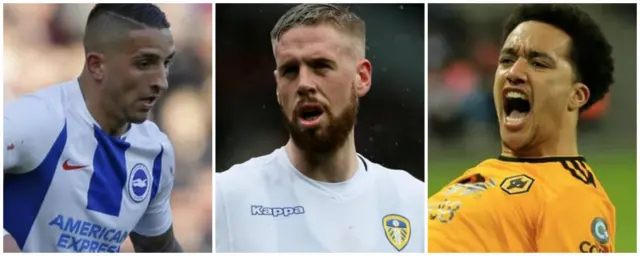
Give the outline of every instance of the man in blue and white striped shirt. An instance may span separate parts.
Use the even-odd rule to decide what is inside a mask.
[[[4,114],[4,230],[13,237],[20,250],[27,252],[118,252],[123,241],[129,236],[137,252],[159,251],[174,252],[183,251],[173,235],[170,198],[174,177],[174,154],[171,142],[147,117],[155,102],[167,88],[167,73],[175,50],[169,24],[164,13],[156,6],[149,4],[97,4],[89,15],[84,41],[85,51],[85,66],[78,79],[51,86],[6,104]]]

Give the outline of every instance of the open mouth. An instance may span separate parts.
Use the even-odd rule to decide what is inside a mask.
[[[153,104],[157,98],[158,97],[152,96],[148,97],[145,97],[141,99],[141,100],[147,104]]]
[[[314,104],[310,104],[304,105],[299,109],[299,121],[302,126],[306,128],[312,128],[318,126],[320,123],[320,119],[324,113],[324,111],[320,105]]]
[[[503,105],[505,117],[505,124],[509,126],[516,126],[520,125],[524,123],[525,119],[528,115],[531,109],[531,105],[529,100],[527,96],[523,93],[518,91],[510,91],[505,94]]]
[[[312,121],[319,118],[324,112],[323,111],[321,107],[317,106],[305,106],[300,109],[300,113],[299,117],[303,120],[308,121]]]

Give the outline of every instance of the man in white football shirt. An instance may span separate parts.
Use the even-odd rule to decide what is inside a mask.
[[[7,104],[4,111],[4,219],[5,241],[12,237],[17,245],[4,247],[30,252],[118,252],[123,241],[129,236],[137,252],[179,252],[183,250],[173,235],[171,210],[169,200],[173,184],[174,153],[169,139],[147,117],[155,101],[167,88],[167,73],[174,51],[173,39],[164,13],[152,4],[97,4],[89,15],[84,40],[86,64],[79,79],[51,86]]]
[[[324,4],[305,4],[294,7],[282,16],[272,31],[271,37],[277,69],[274,73],[277,84],[277,99],[285,117],[290,139],[285,146],[268,155],[252,159],[216,176],[216,252],[424,252],[424,183],[404,171],[389,169],[368,160],[355,152],[354,129],[358,106],[358,98],[363,96],[370,90],[372,65],[365,57],[365,23],[346,8]]]

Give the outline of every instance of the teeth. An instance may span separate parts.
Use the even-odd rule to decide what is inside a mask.
[[[518,111],[515,110],[505,117],[505,123],[508,124],[512,125],[516,125],[520,124],[524,122],[526,117],[527,117],[527,113],[522,113]]]
[[[506,98],[517,98],[527,100],[527,99],[526,95],[520,92],[512,91],[511,91],[507,93]]]

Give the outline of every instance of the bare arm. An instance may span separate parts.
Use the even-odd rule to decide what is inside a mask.
[[[144,236],[133,232],[129,235],[134,248],[135,252],[183,252],[183,249],[174,236],[173,227],[170,227],[166,232],[158,236],[150,237]]]
[[[8,253],[12,253],[21,252],[21,251],[17,243],[13,237],[9,234],[5,234],[3,237],[3,243],[4,247],[3,248],[3,252]]]

